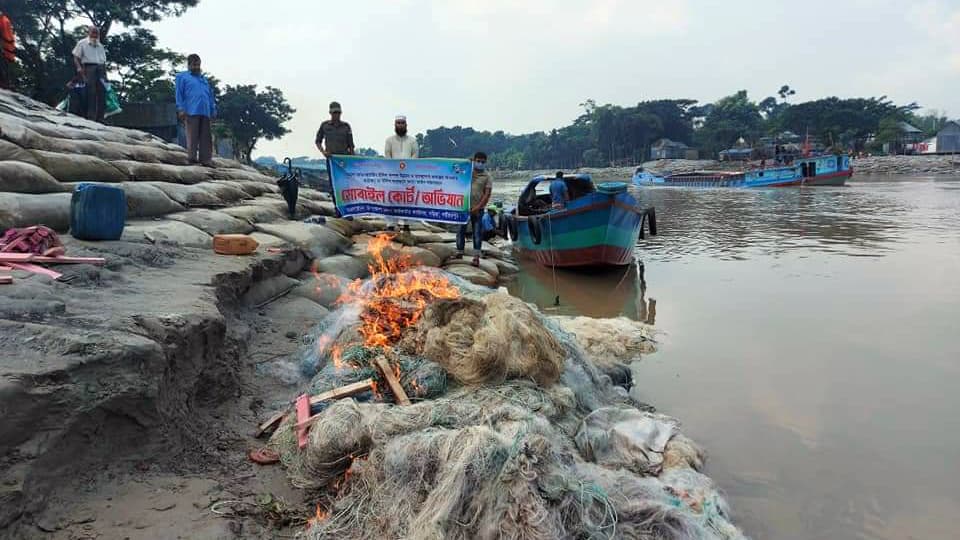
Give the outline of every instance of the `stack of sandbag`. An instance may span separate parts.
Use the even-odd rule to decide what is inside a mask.
[[[0,90],[0,231],[10,228],[42,224],[64,232],[69,228],[71,194],[78,182],[112,183],[125,191],[128,204],[127,222],[132,231],[124,236],[129,240],[143,240],[144,235],[187,245],[208,247],[210,235],[221,233],[250,233],[256,223],[272,223],[285,219],[286,207],[272,178],[233,160],[215,159],[212,167],[190,165],[182,148],[144,132],[104,125],[62,112],[16,93]],[[333,206],[312,190],[304,190],[297,208],[297,217],[302,218],[317,214],[333,215]],[[169,216],[171,221],[154,221]]]

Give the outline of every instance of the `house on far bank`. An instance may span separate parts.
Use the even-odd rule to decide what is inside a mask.
[[[936,142],[935,153],[960,153],[960,124],[956,121],[951,121],[946,123],[938,133],[936,137]]]
[[[899,134],[895,142],[884,143],[883,148],[884,153],[889,154],[905,154],[910,153],[917,145],[922,143],[926,137],[923,131],[904,121],[898,122]]]
[[[699,158],[699,152],[683,143],[670,140],[666,138],[662,138],[653,144],[651,148],[651,160],[670,159],[680,159],[695,160]]]

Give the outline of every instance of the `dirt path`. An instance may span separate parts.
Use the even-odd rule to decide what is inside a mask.
[[[287,296],[259,309],[244,310],[227,318],[234,331],[250,336],[245,350],[241,352],[240,382],[235,396],[217,405],[198,409],[196,423],[207,428],[197,435],[209,443],[202,451],[170,456],[146,451],[139,459],[126,459],[66,480],[56,488],[44,512],[30,523],[21,523],[11,532],[12,538],[84,539],[89,538],[169,539],[226,538],[290,538],[304,526],[301,520],[311,513],[312,505],[306,499],[308,494],[291,486],[279,465],[261,467],[247,460],[247,451],[265,443],[252,437],[258,418],[264,413],[278,407],[296,393],[296,386],[284,381],[283,371],[266,371],[263,366],[280,358],[296,358],[305,338],[326,312],[322,307],[303,298]]]

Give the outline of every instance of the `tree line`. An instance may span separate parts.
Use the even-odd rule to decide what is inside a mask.
[[[106,50],[108,78],[121,103],[134,102],[171,103],[175,101],[174,78],[177,71],[185,69],[185,57],[183,53],[159,47],[156,35],[143,24],[181,15],[198,4],[200,0],[4,0],[3,9],[13,21],[17,35],[17,64],[13,66],[15,85],[18,91],[44,103],[55,105],[66,96],[66,84],[76,75],[71,50],[86,34],[86,28],[91,24],[100,29],[102,42]],[[219,121],[214,126],[216,136],[232,140],[236,158],[249,162],[258,140],[279,138],[289,132],[284,125],[295,112],[279,89],[268,87],[259,90],[257,85],[223,85],[215,77],[207,75],[217,97]]]
[[[569,125],[546,132],[512,135],[502,131],[488,132],[460,126],[431,129],[418,136],[422,156],[468,156],[479,150],[488,152],[493,167],[508,169],[528,169],[594,167],[636,164],[650,158],[652,145],[663,138],[683,143],[699,150],[701,157],[712,158],[720,151],[732,147],[741,139],[749,146],[759,145],[762,138],[774,138],[787,131],[803,137],[810,136],[835,151],[877,151],[886,143],[896,141],[900,135],[900,122],[906,121],[932,137],[948,119],[940,113],[917,115],[917,103],[897,105],[886,97],[852,98],[831,97],[794,104],[789,99],[797,92],[788,85],[783,85],[775,95],[755,102],[742,90],[711,103],[702,104],[690,99],[672,99],[644,101],[634,106],[598,105],[593,99],[582,103],[583,112]]]

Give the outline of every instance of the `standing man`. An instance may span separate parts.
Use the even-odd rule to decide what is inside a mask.
[[[105,111],[105,93],[104,82],[106,78],[106,51],[100,40],[100,33],[99,29],[91,25],[88,30],[88,37],[78,42],[72,52],[77,70],[78,75],[82,77],[86,86],[86,118],[99,122],[103,122]]]
[[[206,78],[202,75],[201,58],[196,54],[189,54],[188,59],[188,71],[179,73],[175,80],[175,93],[178,118],[185,128],[186,144],[188,159],[191,164],[200,163],[205,166],[212,166],[212,143],[211,120],[216,117],[217,111],[213,91]]]
[[[334,101],[329,104],[330,120],[324,121],[321,125],[316,135],[315,141],[317,149],[323,153],[327,160],[327,169],[331,184],[331,193],[335,206],[336,216],[340,218],[340,213],[336,205],[336,195],[332,180],[332,169],[330,159],[331,155],[354,155],[355,146],[350,124],[341,120],[342,108],[338,102]]]
[[[384,156],[389,159],[414,159],[418,158],[419,150],[416,139],[407,134],[407,124],[406,117],[402,115],[398,115],[395,119],[395,134],[386,139],[385,146]],[[387,217],[386,221],[388,226],[386,230],[391,231],[395,230],[398,223],[402,226],[405,233],[409,233],[409,226],[401,219]]]
[[[0,58],[0,88],[7,89],[12,89],[13,73],[12,67],[16,60],[15,36],[13,28],[12,22],[5,12],[0,11],[0,41],[2,41],[2,58]]]
[[[485,208],[489,202],[492,192],[492,178],[485,170],[487,155],[483,152],[476,152],[473,158],[473,172],[471,184],[471,203],[469,224],[473,231],[473,245],[475,253],[472,263],[473,266],[478,266],[482,253],[482,239],[483,229],[482,220]],[[462,259],[465,247],[465,240],[468,224],[462,224],[459,230],[456,241],[457,251],[454,258]]]

